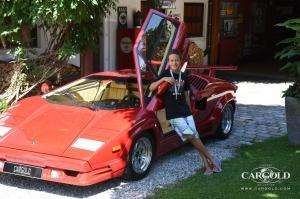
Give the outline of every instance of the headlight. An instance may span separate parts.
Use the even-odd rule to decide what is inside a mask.
[[[2,126],[0,126],[0,137],[1,137],[8,133],[11,129],[10,127]]]
[[[104,142],[88,139],[82,138],[80,138],[76,140],[71,146],[71,147],[76,148],[92,151],[97,151],[104,143]]]

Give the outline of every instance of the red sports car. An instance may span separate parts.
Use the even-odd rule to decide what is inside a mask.
[[[168,67],[167,62],[168,50],[176,48],[181,50],[183,63],[187,60],[187,53],[189,42],[185,35],[186,24],[152,9],[147,17],[136,41],[134,47],[135,70],[131,69],[112,72],[102,72],[93,74],[56,89],[44,95],[27,98],[18,102],[0,116],[0,172],[57,182],[83,186],[94,184],[109,179],[122,176],[131,179],[140,179],[148,173],[154,158],[166,153],[184,144],[179,137],[173,130],[166,119],[164,105],[161,98],[164,86],[163,84],[157,93],[150,92],[148,88],[152,80]],[[235,107],[235,94],[237,87],[231,83],[213,77],[215,70],[235,69],[235,67],[225,66],[187,66],[187,72],[191,69],[207,69],[209,74],[189,74],[188,78],[191,86],[190,98],[192,110],[198,131],[204,136],[216,134],[224,138],[232,131]]]

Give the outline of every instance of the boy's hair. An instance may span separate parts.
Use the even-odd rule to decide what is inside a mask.
[[[171,49],[168,54],[168,57],[173,54],[178,55],[180,58],[180,51],[177,49]]]

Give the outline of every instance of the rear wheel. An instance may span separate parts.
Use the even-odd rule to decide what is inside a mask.
[[[234,109],[232,104],[227,104],[223,110],[222,113],[220,125],[218,129],[217,134],[219,137],[224,139],[228,137],[231,133],[233,127],[234,117]]]
[[[153,139],[151,135],[149,134],[144,133],[139,136],[133,143],[128,157],[126,166],[125,171],[123,176],[125,179],[134,180],[138,180],[146,176],[148,173],[150,169],[153,159]]]

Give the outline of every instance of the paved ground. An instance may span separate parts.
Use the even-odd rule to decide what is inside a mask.
[[[52,183],[2,174],[0,176],[0,199],[7,198],[20,198],[24,199],[47,198],[126,198],[143,198],[157,189],[177,182],[194,174],[202,164],[198,154],[191,146],[187,145],[174,152],[166,155],[155,161],[151,170],[148,176],[142,180],[134,182],[130,182],[119,179],[117,179],[84,188]],[[251,144],[256,141],[262,141],[270,137],[280,136],[286,134],[286,127],[284,109],[284,103],[281,97],[281,91],[286,89],[289,84],[277,83],[279,84],[256,83],[242,82],[237,84],[239,88],[237,95],[238,104],[235,119],[234,129],[231,136],[225,140],[209,139],[205,142],[209,151],[216,157],[224,160],[234,156],[236,148],[243,144]]]

